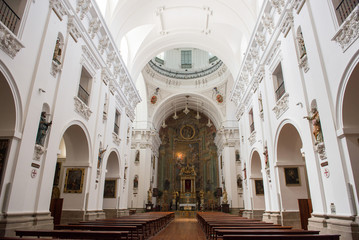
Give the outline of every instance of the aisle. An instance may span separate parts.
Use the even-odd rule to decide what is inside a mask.
[[[166,240],[170,239],[177,240],[204,240],[206,239],[205,235],[200,227],[197,223],[197,220],[194,218],[177,218],[172,222],[164,229],[155,236],[150,239],[153,240]]]

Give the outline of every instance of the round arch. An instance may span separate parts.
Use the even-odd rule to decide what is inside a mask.
[[[196,111],[198,101],[202,101],[205,105],[201,107],[201,106],[198,107],[198,111],[201,112],[209,118],[218,130],[221,126],[221,123],[225,120],[219,108],[213,104],[211,100],[202,95],[194,93],[181,93],[179,94],[175,94],[168,97],[162,100],[160,105],[155,109],[151,119],[156,129],[159,129],[162,122],[166,119],[171,115],[174,114],[174,110],[178,111],[183,110],[187,101],[188,103],[188,108]],[[191,96],[187,99],[186,96]]]
[[[250,163],[250,171],[249,178],[251,182],[250,184],[251,188],[252,204],[252,209],[254,212],[254,218],[261,218],[265,208],[264,186],[263,182],[262,167],[262,161],[261,156],[259,153],[258,149],[253,149],[251,154]]]

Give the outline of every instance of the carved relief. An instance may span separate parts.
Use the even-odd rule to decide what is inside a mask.
[[[15,35],[1,22],[0,23],[0,48],[7,54],[12,58],[14,58],[21,48],[24,48],[23,44],[19,41]]]
[[[35,144],[33,159],[36,160],[40,160],[41,157],[45,151],[46,151],[44,147],[38,144]]]
[[[89,26],[88,33],[92,39],[93,39],[101,27],[101,21],[97,18],[93,18],[90,22]]]
[[[275,108],[274,106],[273,111],[275,114],[277,119],[282,116],[284,112],[286,112],[289,107],[289,95],[290,94],[286,93],[277,101]]]
[[[112,132],[112,134],[114,145],[115,143],[118,147],[120,145],[121,141],[120,137],[114,132]]]
[[[68,22],[67,29],[69,33],[74,40],[76,43],[78,39],[82,37],[82,35],[79,29],[80,29],[73,16],[69,16]]]
[[[85,15],[86,15],[89,10],[91,6],[91,0],[77,0],[77,4],[76,11],[78,13],[80,13],[80,18],[82,21]]]
[[[64,1],[58,0],[50,0],[50,9],[51,7],[61,21],[62,19],[63,16],[68,14],[67,10],[64,5],[63,2]]]
[[[92,112],[88,106],[84,103],[76,96],[74,98],[75,107],[75,111],[85,118],[87,120],[89,120],[90,115],[91,117]]]
[[[256,131],[253,131],[248,139],[251,146],[256,142]]]
[[[359,4],[347,18],[341,26],[339,30],[332,40],[336,41],[341,47],[344,53],[345,50],[350,47],[353,42],[359,37]]]

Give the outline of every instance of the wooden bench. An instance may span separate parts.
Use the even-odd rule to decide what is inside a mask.
[[[277,240],[328,240],[339,240],[339,235],[328,235],[308,234],[299,234],[295,235],[225,235],[223,236],[223,240],[266,240],[270,239]]]
[[[24,237],[25,236],[48,237],[58,238],[63,239],[63,238],[68,239],[122,239],[130,239],[128,238],[129,232],[127,231],[109,231],[111,232],[105,231],[81,231],[61,230],[16,230],[16,236]]]
[[[225,235],[296,235],[301,234],[299,235],[308,234],[314,235],[315,234],[319,234],[319,231],[310,231],[299,229],[255,229],[257,230],[249,229],[215,229],[215,239],[221,238]]]

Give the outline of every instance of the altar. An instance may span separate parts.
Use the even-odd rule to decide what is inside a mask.
[[[196,209],[196,204],[192,203],[191,204],[185,203],[181,203],[180,205],[179,203],[180,210],[183,211],[195,211]]]

